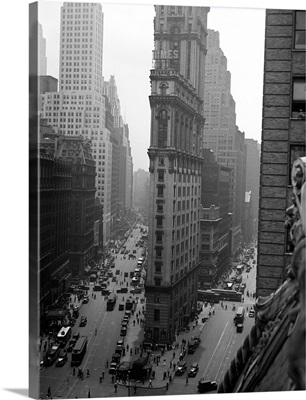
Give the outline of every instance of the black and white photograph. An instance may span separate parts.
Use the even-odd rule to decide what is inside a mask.
[[[221,395],[274,396],[300,395],[306,389],[306,305],[306,6],[301,2],[191,2],[175,1],[150,3],[67,1],[27,2],[26,30],[28,77],[28,106],[22,142],[7,142],[10,149],[23,142],[23,159],[17,167],[12,204],[15,228],[6,240],[16,239],[11,251],[7,249],[3,269],[16,263],[2,278],[9,286],[3,295],[6,301],[17,293],[2,339],[8,361],[2,372],[3,377],[15,374],[24,380],[19,389],[15,379],[2,383],[4,398],[70,399],[159,396]],[[27,203],[23,202],[18,191],[19,171],[26,166]],[[17,214],[27,214],[25,235],[18,231]],[[4,343],[8,334],[12,345]],[[22,356],[17,352],[26,345]],[[14,119],[6,130],[14,127]]]

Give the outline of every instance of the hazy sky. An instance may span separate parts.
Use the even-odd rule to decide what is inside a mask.
[[[104,15],[103,60],[103,76],[107,81],[112,73],[115,77],[121,106],[121,113],[125,121],[129,126],[131,148],[135,171],[139,168],[148,169],[148,161],[147,150],[149,146],[150,128],[150,109],[148,97],[150,93],[150,83],[149,76],[152,63],[154,7],[146,0],[147,5],[107,4],[101,2]],[[229,2],[233,8],[211,7],[208,16],[208,28],[220,31],[220,46],[228,60],[228,69],[232,76],[231,92],[236,103],[236,123],[240,130],[245,132],[245,137],[254,139],[261,142],[261,128],[264,44],[265,12],[264,8],[237,8],[235,2]],[[47,73],[58,78],[59,70],[60,7],[63,2],[49,1],[44,1],[40,3],[39,20],[43,27],[43,34],[46,39],[47,57]],[[220,2],[194,1],[186,5],[200,5],[220,4]],[[179,4],[184,5],[184,1],[170,1],[165,4]],[[154,3],[163,4],[162,0]],[[248,2],[249,7],[255,2]]]

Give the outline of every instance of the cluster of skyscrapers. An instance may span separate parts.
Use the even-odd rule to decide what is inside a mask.
[[[227,60],[220,46],[219,32],[207,28],[209,7],[155,6],[153,64],[150,74],[151,90],[149,98],[151,117],[150,145],[148,151],[148,171],[140,170],[134,173],[128,126],[123,120],[114,75],[107,82],[103,77],[103,13],[101,4],[68,2],[61,7],[59,80],[46,74],[45,42],[40,28],[39,112],[40,120],[39,154],[41,165],[41,288],[41,296],[48,296],[48,305],[66,290],[73,277],[84,276],[99,257],[124,231],[133,204],[144,210],[149,227],[146,290],[147,309],[145,334],[147,339],[165,343],[171,340],[196,309],[198,287],[210,287],[228,270],[231,261],[239,255],[243,247],[257,236],[260,178],[261,194],[258,282],[263,284],[257,289],[263,293],[275,290],[276,282],[283,278],[285,265],[283,248],[287,242],[285,231],[279,232],[287,195],[288,171],[295,155],[305,152],[301,119],[306,101],[299,98],[305,79],[301,74],[301,67],[288,68],[304,49],[292,49],[297,14],[292,11],[268,14],[269,27],[266,40],[266,71],[262,160],[260,156],[261,148],[256,140],[246,138],[236,125],[235,102],[231,93],[231,75],[227,68]],[[280,13],[285,22],[281,53],[276,50],[280,28],[273,34]],[[291,99],[292,87],[298,99]],[[288,151],[288,134],[292,142]]]

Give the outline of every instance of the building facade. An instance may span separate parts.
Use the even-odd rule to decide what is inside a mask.
[[[246,175],[246,192],[251,192],[250,199],[250,204],[251,210],[249,211],[252,218],[252,224],[249,226],[251,238],[257,237],[258,231],[258,218],[259,196],[259,187],[260,165],[260,144],[256,140],[252,139],[245,139],[245,142],[247,154]]]
[[[71,196],[72,175],[71,170],[71,164],[63,160],[58,160],[41,145],[39,153],[39,162],[40,180],[39,195],[40,199],[39,204],[39,214],[40,218],[39,223],[40,228],[39,233],[40,254],[39,265],[40,288],[39,293],[39,306],[40,316],[41,318],[48,308],[61,298],[70,286],[71,278],[71,269],[69,248]]]
[[[239,131],[236,122],[235,102],[231,94],[231,75],[227,68],[227,60],[220,46],[219,32],[212,30],[208,30],[205,82],[204,114],[205,118],[204,139],[204,147],[213,150],[217,161],[220,165],[231,168],[230,191],[230,211],[232,215],[231,238],[232,236],[231,251],[234,256],[239,253],[243,239],[242,234],[241,221],[241,217],[244,213],[245,172],[246,158],[244,143],[244,133]]]
[[[95,183],[95,162],[92,156],[90,144],[81,137],[62,137],[59,141],[55,156],[60,160],[66,160],[72,164],[71,212],[70,243],[70,255],[72,278],[84,278],[84,276],[90,269],[89,262],[95,258],[95,196],[96,192]]]
[[[171,6],[155,6],[153,68],[150,73],[151,87],[150,103],[151,111],[151,129],[150,146],[148,150],[150,179],[149,212],[148,261],[146,283],[146,316],[145,339],[157,343],[167,343],[174,339],[179,330],[187,323],[196,309],[197,297],[197,285],[199,258],[200,208],[203,128],[204,122],[203,107],[207,26],[207,15],[210,8]]]
[[[286,275],[286,269],[291,257],[291,248],[284,222],[286,208],[291,204],[292,189],[291,184],[291,168],[295,159],[306,154],[305,141],[305,115],[306,89],[305,72],[306,68],[305,59],[306,46],[305,41],[305,11],[285,10],[266,10],[265,50],[263,110],[262,140],[260,174],[259,219],[257,274],[257,295],[267,295],[276,290],[282,283]]]

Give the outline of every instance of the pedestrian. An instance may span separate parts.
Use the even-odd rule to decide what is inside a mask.
[[[90,373],[88,367],[87,370],[87,379],[90,375]]]
[[[164,371],[163,374],[163,380],[165,380],[166,376],[166,371]]]
[[[134,394],[136,394],[137,388],[137,386],[135,382],[134,390]]]
[[[102,383],[102,374],[100,374],[99,379],[99,383]]]
[[[114,385],[115,393],[117,393],[117,386],[118,386],[116,382],[115,383]]]
[[[151,378],[149,381],[149,383],[148,387],[153,387]]]
[[[91,392],[89,388],[88,393],[88,398],[91,398]]]
[[[163,360],[163,364],[165,367],[166,363],[166,359]]]
[[[170,374],[169,379],[170,384],[172,381],[172,374]]]
[[[105,373],[104,369],[102,372],[102,379],[104,379]]]
[[[188,386],[189,382],[188,381],[188,377],[186,377],[186,386]]]
[[[170,361],[170,368],[172,368],[172,361]]]
[[[47,396],[50,397],[51,397],[51,388],[49,385],[47,392]]]
[[[69,378],[67,378],[67,388],[69,391]]]
[[[168,391],[169,383],[169,381],[167,381],[166,386],[166,391]]]
[[[175,357],[175,352],[173,352],[173,360]]]
[[[73,369],[73,376],[75,376],[75,371],[76,373],[75,368],[75,366]]]

